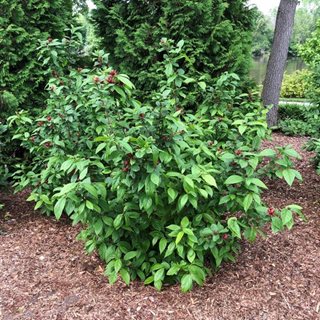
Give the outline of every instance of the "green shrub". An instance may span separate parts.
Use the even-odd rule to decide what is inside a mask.
[[[179,65],[183,50],[182,41],[177,46],[169,47],[165,44],[164,62],[159,72],[166,73],[167,79],[159,83],[159,88],[149,103],[141,103],[134,96],[134,86],[127,76],[118,73],[108,65],[108,55],[98,51],[94,69],[75,69],[50,80],[48,87],[50,97],[40,118],[34,119],[24,111],[10,118],[10,125],[17,125],[16,139],[20,139],[33,156],[32,164],[23,164],[16,175],[18,189],[29,187],[33,189],[29,199],[36,202],[36,208],[54,214],[58,220],[64,212],[71,218],[74,224],[81,222],[84,228],[79,237],[85,241],[86,251],[91,252],[97,250],[101,258],[106,264],[106,274],[112,284],[119,274],[127,284],[137,278],[160,289],[164,283],[180,283],[183,291],[189,291],[195,283],[202,285],[207,275],[224,261],[234,261],[242,238],[254,241],[264,225],[271,221],[273,232],[292,227],[294,213],[301,215],[300,207],[292,205],[281,210],[266,207],[261,198],[262,191],[267,188],[261,179],[265,176],[284,178],[290,186],[296,178],[301,179],[300,173],[292,168],[292,157],[299,157],[298,153],[288,147],[260,150],[261,141],[267,137],[269,132],[265,120],[267,111],[257,102],[251,102],[246,94],[238,95],[239,78],[234,74],[224,74],[216,80],[214,87],[206,86],[205,82],[196,78],[190,78]],[[189,90],[200,90],[203,96],[203,103],[191,112],[180,107]],[[60,52],[63,44],[56,40],[56,52]]]
[[[104,49],[111,54],[111,63],[123,72],[130,74],[137,86],[144,95],[157,88],[159,80],[157,70],[163,61],[163,53],[158,51],[159,43],[162,38],[169,38],[177,42],[181,39],[185,39],[185,50],[188,56],[183,65],[185,71],[198,71],[209,74],[213,77],[217,77],[227,71],[236,73],[243,77],[247,76],[250,63],[253,22],[255,14],[255,10],[248,7],[245,0],[229,0],[179,1],[175,0],[153,1],[125,1],[93,0],[97,7],[93,12],[93,17],[97,27],[96,31],[101,38]]]
[[[36,104],[41,106],[43,102],[43,88],[48,79],[45,79],[42,68],[37,58],[37,50],[39,38],[43,40],[52,37],[62,37],[66,26],[71,22],[72,10],[72,1],[68,0],[67,1],[57,0],[52,1],[34,0],[25,1],[15,0],[2,0],[0,4],[0,78],[0,96],[3,96],[3,92],[7,92],[14,96],[14,99],[23,107],[27,106],[32,107]]]
[[[298,104],[296,105],[281,105],[279,108],[280,121],[279,124],[280,129],[286,134],[296,136],[301,136],[320,137],[320,108],[316,105],[308,105]]]
[[[281,93],[281,97],[284,98],[304,98],[308,97],[308,94],[311,88],[311,81],[310,76],[311,78],[311,72],[306,69],[302,70],[298,70],[296,71],[292,74],[285,74],[282,84]]]
[[[314,138],[309,140],[306,146],[306,148],[308,151],[312,151],[315,152],[316,155],[315,156],[313,159],[313,161],[317,169],[318,174],[320,174],[320,139],[316,139]]]

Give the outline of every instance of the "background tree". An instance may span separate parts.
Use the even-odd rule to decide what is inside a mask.
[[[190,59],[185,64],[193,65],[196,71],[208,73],[215,77],[226,71],[235,72],[242,76],[247,75],[250,62],[253,22],[253,10],[247,7],[246,0],[215,0],[193,1],[165,0],[161,1],[155,0],[149,1],[93,0],[97,7],[93,12],[93,17],[97,27],[97,33],[103,38],[102,43],[107,52],[111,53],[110,57],[112,65],[131,76],[140,89],[148,91],[154,87],[157,80],[153,78],[154,71],[163,59],[163,54],[159,53],[157,49],[161,38],[168,38],[176,41],[185,40],[185,48]]]
[[[281,86],[286,63],[290,41],[294,23],[294,19],[297,5],[298,5],[298,0],[281,0],[278,10],[272,49],[268,63],[266,75],[263,87],[262,100],[265,106],[271,105],[272,107],[267,116],[268,126],[275,126],[278,121],[278,108]]]
[[[2,112],[5,108],[9,109],[15,106],[39,106],[43,103],[41,90],[44,85],[44,72],[37,58],[37,48],[39,45],[39,40],[49,38],[62,37],[65,29],[72,21],[72,1],[54,0],[31,0],[27,1],[15,0],[0,0],[0,94],[2,102]]]
[[[260,56],[266,53],[270,52],[271,44],[272,46],[273,31],[274,27],[269,16],[265,16],[262,12],[257,9],[254,21],[253,43],[253,47],[252,51],[254,56]]]

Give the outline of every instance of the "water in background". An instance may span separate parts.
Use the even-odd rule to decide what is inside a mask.
[[[258,85],[263,83],[265,77],[268,60],[269,56],[265,55],[260,57],[255,57],[253,60],[250,72],[251,77]],[[300,70],[306,68],[306,66],[304,62],[299,58],[289,58],[287,62],[286,71],[284,71],[288,74],[291,74],[297,70]]]

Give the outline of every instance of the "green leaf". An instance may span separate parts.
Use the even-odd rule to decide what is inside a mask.
[[[107,144],[106,143],[102,143],[100,144],[99,144],[96,150],[96,153],[98,153],[103,149],[105,148]]]
[[[182,239],[184,235],[184,232],[182,231],[180,231],[177,236],[176,239],[175,243],[177,244],[175,245],[179,244],[179,243]]]
[[[154,276],[152,275],[153,276],[149,276],[144,282],[145,285],[151,284],[154,280]]]
[[[260,157],[273,157],[277,154],[276,153],[274,150],[270,149],[264,149],[266,150],[262,150],[259,154]]]
[[[187,254],[187,258],[191,264],[192,262],[193,264],[193,260],[194,261],[196,256],[194,251],[193,249],[189,249]]]
[[[175,243],[173,242],[171,242],[168,246],[166,251],[165,258],[171,255],[173,252],[175,248]]]
[[[123,214],[118,214],[113,223],[113,226],[116,228],[114,229],[119,229],[121,225],[123,217]]]
[[[193,279],[198,285],[202,286],[205,278],[205,274],[203,270],[199,267],[195,265],[191,265],[190,267],[189,265],[189,272],[190,272]]]
[[[134,87],[133,83],[124,75],[117,75],[117,77],[116,78],[121,82],[126,85],[129,89],[133,89]]]
[[[199,82],[198,83],[199,87],[204,91],[206,90],[206,83],[202,81],[201,81]]]
[[[188,195],[186,194],[184,195],[179,198],[178,205],[178,211],[181,211],[184,207],[186,204],[188,200]]]
[[[57,202],[54,207],[54,213],[57,220],[59,220],[61,216],[65,206],[66,202],[66,198],[60,198]]]
[[[130,260],[137,256],[137,251],[130,251],[126,253],[124,257],[124,260]]]
[[[251,193],[249,194],[245,197],[243,202],[244,210],[247,211],[250,207],[253,201],[253,196]]]
[[[243,182],[243,178],[241,176],[237,175],[233,175],[229,177],[228,177],[226,181],[225,182],[226,185],[237,184]]]
[[[123,269],[120,269],[120,274],[123,280],[126,284],[127,285],[131,284],[130,283],[130,276],[129,272],[125,269],[121,268]]]
[[[190,177],[186,176],[185,176],[183,180],[184,180],[183,182],[184,188],[186,192],[193,191],[194,189],[194,183],[192,179]]]
[[[238,129],[241,136],[242,134],[243,136],[244,131],[245,132],[247,128],[248,127],[244,125],[240,125]]]
[[[181,221],[181,226],[182,228],[186,228],[189,224],[189,220],[188,217],[184,217]]]
[[[153,183],[157,186],[158,186],[160,182],[160,178],[156,173],[152,173],[150,178]]]
[[[103,228],[103,223],[102,219],[100,219],[96,221],[94,225],[94,229],[96,234],[98,235],[102,232]]]
[[[162,268],[158,270],[157,271],[154,276],[154,282],[161,280],[163,280],[164,276],[164,269]]]
[[[118,273],[122,266],[122,261],[120,259],[116,259],[118,260],[115,260],[114,265],[114,269],[116,273]]]
[[[89,210],[93,210],[94,208],[94,206],[92,202],[88,200],[86,200],[86,206]]]
[[[65,160],[67,161],[63,162],[60,168],[60,170],[65,171],[66,171],[70,168],[74,161],[73,159],[68,159],[70,160]]]
[[[79,176],[79,180],[83,180],[87,175],[88,171],[88,167],[84,169],[83,169]]]
[[[193,281],[192,276],[189,274],[187,274],[183,276],[181,280],[181,288],[182,292],[186,292],[191,290],[192,289]]]
[[[284,154],[288,155],[288,156],[296,158],[301,159],[301,156],[300,155],[296,150],[292,149],[285,149],[284,152]]]
[[[170,199],[169,198],[169,203],[171,203],[175,200],[178,195],[178,192],[175,190],[171,188],[170,187],[167,191],[168,194]]]
[[[272,220],[271,227],[273,232],[276,233],[283,230],[283,226],[282,221],[279,217],[273,217]]]
[[[289,186],[293,186],[292,185],[296,176],[295,170],[291,169],[286,169],[282,171],[283,175],[283,176],[285,180],[288,184]]]
[[[166,238],[162,238],[159,243],[159,249],[161,255],[165,249],[167,245],[167,240]]]
[[[237,218],[236,217],[233,217],[229,218],[227,223],[229,228],[234,235],[240,239],[241,239],[241,233]]]
[[[85,189],[87,191],[96,199],[98,198],[98,194],[96,189],[91,184],[87,183],[82,183],[82,185]]]
[[[214,178],[214,177],[209,174],[206,174],[202,175],[203,180],[208,184],[208,185],[213,186],[217,188],[217,184],[215,179]]]
[[[293,220],[292,212],[290,210],[284,209],[281,212],[281,216],[282,224],[284,225],[291,224]]]
[[[73,190],[77,185],[77,183],[71,183],[67,184],[62,187],[57,195],[57,196],[61,196],[66,194]]]
[[[251,180],[251,182],[259,187],[263,188],[264,189],[268,189],[268,188],[260,179],[254,178]]]

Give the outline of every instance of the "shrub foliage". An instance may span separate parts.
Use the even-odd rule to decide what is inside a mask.
[[[95,0],[97,9],[93,10],[93,17],[97,27],[97,34],[103,38],[102,43],[106,51],[110,52],[112,64],[123,72],[130,74],[137,85],[138,89],[142,89],[144,94],[157,87],[158,81],[155,71],[163,61],[163,52],[158,52],[158,44],[162,38],[170,38],[177,42],[181,39],[185,39],[185,48],[188,58],[184,63],[185,69],[192,69],[209,74],[215,78],[226,71],[236,73],[241,76],[247,76],[251,55],[251,46],[254,10],[247,7],[245,0],[212,0],[196,1],[192,0],[184,1],[171,0],[159,1],[149,1]]]
[[[200,79],[189,77],[179,65],[183,52],[183,41],[171,47],[165,44],[164,61],[159,71],[167,76],[160,84],[151,101],[143,103],[134,98],[135,87],[126,75],[120,74],[109,66],[108,55],[98,51],[93,69],[72,69],[51,79],[48,85],[49,97],[46,108],[39,118],[33,118],[23,111],[10,118],[10,126],[17,126],[15,138],[20,140],[33,157],[31,164],[23,164],[15,176],[18,189],[33,187],[29,200],[36,202],[36,208],[55,215],[58,220],[65,211],[74,224],[81,222],[84,229],[78,237],[84,240],[88,253],[97,250],[106,264],[106,274],[112,284],[120,275],[127,284],[137,278],[160,289],[164,283],[180,282],[183,291],[189,291],[195,283],[201,285],[211,270],[219,267],[223,261],[234,261],[242,238],[254,241],[264,225],[271,221],[273,232],[292,227],[294,213],[300,214],[300,207],[292,205],[280,210],[266,207],[260,196],[266,186],[260,178],[266,176],[283,178],[291,185],[295,178],[302,178],[292,167],[292,158],[300,156],[288,147],[260,150],[260,142],[269,135],[265,119],[266,112],[259,102],[250,102],[248,95],[238,95],[239,78],[234,74],[222,74],[212,88]],[[192,112],[180,107],[189,90],[200,90],[203,96],[203,103]],[[68,52],[60,41],[55,40],[55,50],[59,55]],[[49,56],[48,69],[52,71],[50,48],[44,46],[43,56]]]
[[[315,115],[316,119],[312,123],[315,130],[311,135],[313,138],[308,144],[308,150],[315,151],[316,155],[314,159],[315,163],[318,168],[319,173],[320,171],[320,131],[319,122],[320,98],[320,21],[318,21],[317,29],[316,30],[303,46],[301,46],[299,52],[302,57],[308,65],[312,72],[311,77],[312,86],[311,97],[315,105],[316,111]]]
[[[40,97],[43,93],[43,88],[47,81],[44,77],[43,70],[36,56],[39,39],[46,39],[50,37],[62,37],[67,24],[71,22],[72,10],[72,1],[52,0],[53,1],[35,0],[24,1],[18,0],[0,0],[0,48],[0,104],[8,109],[15,109],[18,103],[22,107],[28,106],[32,107],[36,104],[42,106],[44,100]],[[3,111],[1,106],[0,115]]]
[[[307,98],[310,93],[312,85],[311,84],[311,72],[306,69],[302,70],[298,70],[296,71],[292,74],[285,74],[282,84],[281,93],[281,97],[286,98]]]

